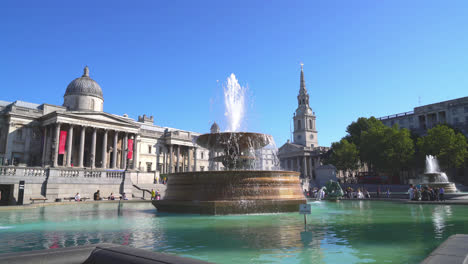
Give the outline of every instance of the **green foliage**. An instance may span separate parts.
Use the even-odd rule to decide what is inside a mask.
[[[358,148],[358,150],[361,145],[361,135],[362,133],[367,131],[374,127],[378,127],[383,126],[382,122],[374,117],[366,118],[362,117],[357,120],[358,121],[353,122],[348,126],[346,131],[349,135],[345,138],[351,143],[354,143]]]
[[[467,148],[468,144],[465,136],[459,132],[456,132],[451,128],[445,125],[439,125],[427,131],[427,135],[418,139],[417,144],[421,156],[430,155],[436,156],[442,168],[448,168],[461,167],[468,155]]]
[[[409,130],[405,129],[399,129],[397,125],[390,128],[387,126],[372,126],[368,131],[363,131],[361,138],[361,159],[369,164],[375,171],[390,172],[396,172],[407,166],[412,159],[414,152],[414,144],[410,136]]]
[[[359,153],[355,144],[349,143],[346,139],[342,139],[340,142],[336,142],[332,144],[330,155],[326,163],[333,164],[337,169],[345,171],[358,169],[359,165]]]

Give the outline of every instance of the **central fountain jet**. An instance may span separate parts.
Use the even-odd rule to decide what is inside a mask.
[[[169,175],[166,192],[164,199],[153,201],[153,205],[161,212],[193,213],[200,214],[238,214],[261,213],[291,212],[298,211],[299,204],[307,203],[302,191],[299,178],[300,173],[291,171],[270,171],[252,170],[256,161],[255,151],[264,147],[273,142],[272,136],[264,134],[245,132],[219,132],[219,128],[214,123],[211,133],[201,135],[196,139],[197,144],[214,152],[222,152],[223,155],[211,158],[211,162],[221,162],[224,166],[225,171],[201,171],[176,173]],[[233,73],[228,79],[228,89],[224,89],[225,95],[226,115],[230,123],[230,130],[235,131],[240,128],[240,122],[244,112],[243,108],[244,92]]]

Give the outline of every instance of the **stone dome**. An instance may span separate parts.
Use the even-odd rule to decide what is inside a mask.
[[[220,129],[217,123],[215,122],[214,122],[210,129],[210,132],[213,133],[219,133],[220,131]]]
[[[84,74],[80,77],[75,79],[68,85],[64,96],[71,95],[78,95],[91,96],[99,98],[103,100],[103,95],[102,90],[98,83],[89,77],[89,68],[86,66],[84,69]]]

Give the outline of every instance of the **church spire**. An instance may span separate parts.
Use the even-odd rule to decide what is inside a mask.
[[[298,93],[303,94],[307,94],[307,90],[306,89],[304,77],[303,66],[304,65],[301,61],[301,66],[300,83],[300,92]]]
[[[297,95],[298,101],[298,107],[301,108],[301,107],[310,108],[309,105],[309,96],[307,90],[305,86],[304,74],[303,69],[303,63],[301,63],[300,84],[300,90],[298,96]]]

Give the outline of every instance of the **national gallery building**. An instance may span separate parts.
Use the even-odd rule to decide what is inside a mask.
[[[102,187],[111,181],[120,186],[115,192],[124,192],[121,186],[125,179],[124,171],[134,171],[131,182],[128,176],[126,185],[128,188],[132,183],[151,183],[161,174],[186,171],[199,171],[208,170],[209,162],[209,151],[195,144],[194,139],[199,133],[154,125],[154,119],[145,115],[139,117],[135,121],[126,115],[120,116],[104,112],[104,98],[102,89],[97,82],[90,78],[89,70],[87,66],[82,76],[73,80],[66,89],[62,106],[47,104],[37,104],[20,101],[10,102],[0,101],[0,190],[3,194],[0,203],[6,200],[5,196],[16,197],[19,181],[24,178],[27,187],[37,184],[34,188],[24,188],[25,197],[43,196],[54,198],[69,196],[81,190],[86,195],[92,195],[96,188]],[[67,191],[60,183],[75,184]],[[81,185],[76,184],[86,184],[92,186],[88,189]],[[58,184],[52,189],[54,182]]]

